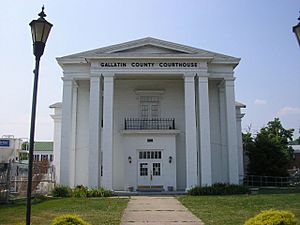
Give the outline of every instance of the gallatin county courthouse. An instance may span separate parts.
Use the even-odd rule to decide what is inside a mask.
[[[237,184],[243,175],[243,157],[241,133],[241,108],[246,106],[235,101],[234,80],[234,70],[241,59],[196,48],[152,38],[145,38],[58,58],[57,60],[63,71],[63,101],[49,106],[54,109],[54,160],[59,184],[71,186],[82,185],[90,187],[102,187],[113,190],[186,190],[192,187],[202,185],[210,185],[217,182],[225,182]]]

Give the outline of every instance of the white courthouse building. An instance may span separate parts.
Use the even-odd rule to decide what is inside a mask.
[[[54,146],[54,163],[59,176],[58,183],[69,186],[82,185],[90,187],[102,187],[113,190],[185,190],[195,186],[224,182],[238,184],[243,174],[243,157],[241,133],[242,104],[235,102],[234,79],[234,70],[241,59],[196,48],[152,38],[146,38],[57,58],[57,60],[63,71],[63,101],[50,106],[56,110],[52,117],[55,123]]]

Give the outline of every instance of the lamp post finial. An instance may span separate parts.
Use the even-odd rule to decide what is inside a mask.
[[[41,16],[39,17],[42,18],[46,17],[46,14],[44,12],[44,8],[45,8],[43,4],[42,9],[42,11],[37,15]]]

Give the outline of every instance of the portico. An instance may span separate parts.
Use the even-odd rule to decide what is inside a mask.
[[[161,190],[184,190],[199,185],[210,185],[216,182],[238,183],[241,172],[239,165],[241,145],[238,141],[241,134],[237,132],[237,112],[240,116],[241,105],[236,106],[235,101],[233,71],[240,59],[152,38],[146,38],[138,40],[63,57],[56,59],[63,70],[63,86],[62,119],[60,139],[60,162],[56,163],[60,173],[59,183],[70,186],[82,184],[91,187],[102,187],[113,190],[126,190],[130,187],[139,190],[150,190],[155,188]]]

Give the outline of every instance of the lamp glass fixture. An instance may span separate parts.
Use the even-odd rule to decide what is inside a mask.
[[[44,12],[44,5],[42,8],[42,12],[37,15],[41,16],[36,20],[32,20],[30,24],[32,36],[33,43],[41,42],[45,44],[47,40],[51,29],[53,25],[44,19],[45,16],[46,18],[46,14]]]

